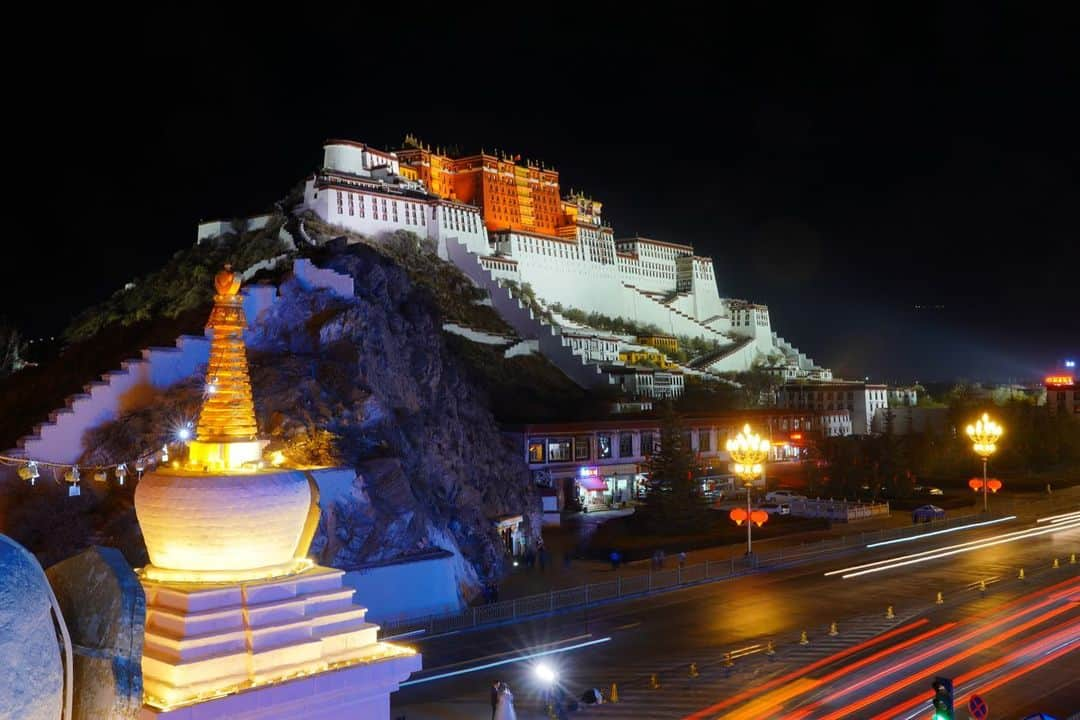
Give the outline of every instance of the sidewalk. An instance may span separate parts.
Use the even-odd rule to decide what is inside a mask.
[[[522,565],[515,567],[499,587],[499,601],[511,600],[613,579],[618,576],[631,577],[649,574],[652,569],[650,560],[646,559],[622,563],[615,572],[609,563],[572,557],[569,566],[564,565],[564,552],[574,553],[581,536],[578,527],[545,528],[544,543],[551,557],[543,570],[538,561],[531,569]],[[754,546],[764,552],[803,546],[810,550],[814,544],[847,536],[857,537],[861,534],[911,526],[911,512],[906,510],[893,510],[890,516],[849,523],[836,523],[830,528],[753,541]],[[686,565],[744,558],[745,542],[687,551]],[[991,503],[991,509],[1012,513],[1030,506],[1031,502],[1048,501],[1047,495],[1038,493],[1017,493],[998,497]],[[572,516],[568,520],[592,524],[628,514],[626,510],[601,512]],[[1064,506],[1080,501],[1080,486],[1061,490],[1048,499],[1055,505]],[[672,569],[678,566],[678,548],[668,548],[663,569]],[[959,517],[976,511],[974,501],[970,509],[949,511],[949,517]]]

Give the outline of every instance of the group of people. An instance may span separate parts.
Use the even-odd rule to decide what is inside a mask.
[[[492,720],[516,720],[516,712],[514,706],[514,697],[508,685],[504,682],[497,680],[493,682],[490,692],[490,696],[492,712]]]
[[[525,567],[531,569],[539,562],[541,572],[545,570],[550,561],[550,554],[544,545],[540,540],[535,551],[530,547],[526,547],[521,557]]]
[[[514,704],[514,697],[507,683],[495,679],[492,684],[490,691],[490,699],[492,711],[492,720],[516,720],[516,710]],[[558,718],[565,718],[568,710],[578,710],[578,701],[566,697],[565,688],[556,688],[551,699],[551,706]],[[605,699],[602,691],[598,688],[588,688],[581,696],[580,702],[587,705],[604,703]]]

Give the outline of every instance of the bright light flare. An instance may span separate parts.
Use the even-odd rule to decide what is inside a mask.
[[[557,679],[557,675],[554,669],[546,663],[538,663],[533,669],[537,678],[543,685],[548,686],[554,685]]]

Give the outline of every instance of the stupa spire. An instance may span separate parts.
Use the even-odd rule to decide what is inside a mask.
[[[189,444],[189,463],[211,467],[239,468],[244,463],[257,462],[261,456],[262,443],[258,439],[251,387],[243,335],[246,319],[239,291],[241,280],[228,264],[215,277],[214,306],[207,324],[212,333],[203,404],[199,413],[195,440]]]

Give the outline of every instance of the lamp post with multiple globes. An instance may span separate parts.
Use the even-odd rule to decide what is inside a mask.
[[[982,458],[983,464],[983,480],[981,486],[983,491],[984,507],[984,512],[988,511],[988,496],[989,482],[987,476],[987,467],[988,459],[997,449],[996,444],[1003,433],[1003,427],[998,423],[990,419],[987,413],[983,413],[982,417],[973,424],[969,424],[966,429],[966,433],[972,442],[974,452]]]
[[[754,523],[760,527],[768,518],[768,513],[762,510],[751,511],[751,502],[750,493],[754,479],[762,474],[769,450],[769,441],[751,432],[750,427],[747,423],[740,433],[726,442],[726,449],[734,462],[734,472],[742,481],[746,490],[747,504],[745,512],[740,508],[733,509],[730,514],[731,519],[738,525],[745,521],[747,525],[747,556],[752,556],[752,545],[751,528]]]

